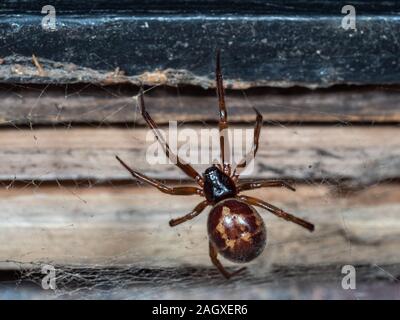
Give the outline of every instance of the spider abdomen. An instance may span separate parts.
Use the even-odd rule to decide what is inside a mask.
[[[234,262],[242,263],[250,261],[257,257],[264,249],[266,242],[266,229],[262,219],[255,209],[244,202],[235,198],[229,198],[218,203],[211,209],[208,219],[208,234],[211,242],[215,246],[219,253],[227,259]]]

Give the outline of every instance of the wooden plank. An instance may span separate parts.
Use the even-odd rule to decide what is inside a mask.
[[[2,268],[9,268],[12,263],[45,262],[83,266],[96,264],[100,266],[132,266],[140,268],[175,268],[190,267],[211,268],[207,250],[206,213],[183,225],[171,229],[168,225],[168,220],[190,211],[200,200],[198,196],[173,198],[149,187],[119,186],[85,188],[70,186],[53,187],[49,186],[21,188],[0,189],[0,220],[0,258]],[[298,265],[309,266],[351,264],[390,264],[400,262],[398,251],[400,243],[400,189],[397,185],[382,184],[340,198],[325,185],[298,185],[297,193],[277,188],[252,191],[247,193],[266,199],[272,203],[311,221],[316,224],[316,231],[312,233],[260,210],[266,222],[268,231],[268,245],[263,254],[250,265],[250,275],[259,276],[266,274],[276,265],[288,268]]]
[[[21,4],[9,1],[0,7],[0,55],[4,62],[0,66],[0,81],[8,83],[127,83],[165,84],[173,86],[184,84],[213,87],[214,53],[218,46],[223,50],[226,81],[229,86],[239,88],[267,85],[281,87],[297,85],[312,87],[326,87],[335,84],[398,84],[400,67],[397,55],[399,44],[394,35],[399,34],[400,24],[396,16],[399,6],[394,2],[366,3],[362,1],[353,2],[357,10],[357,30],[343,28],[342,1],[292,1],[253,1],[245,5],[239,1],[195,1],[178,1],[168,5],[163,1],[125,1],[121,4],[96,7],[98,1],[85,5],[76,0],[66,6],[60,1],[54,3],[56,11],[56,31],[50,32],[42,26],[41,6],[32,1],[25,1]],[[42,61],[44,75],[38,72],[31,59],[33,53]]]
[[[196,267],[149,269],[137,268],[131,265],[117,267],[91,266],[87,267],[56,265],[57,290],[42,290],[41,285],[43,277],[40,263],[36,269],[26,269],[21,272],[7,271],[0,272],[0,277],[5,280],[1,284],[2,290],[0,294],[1,299],[154,299],[187,299],[210,300],[233,299],[237,300],[272,299],[348,299],[352,300],[361,299],[398,299],[398,283],[400,268],[399,264],[381,265],[356,265],[356,290],[343,290],[341,284],[344,276],[341,272],[341,266],[334,265],[312,266],[276,266],[269,274],[258,277],[254,274],[249,275],[243,274],[226,281],[215,269]],[[31,286],[34,282],[38,286]]]
[[[267,88],[227,92],[227,102],[230,122],[254,122],[254,112],[251,107],[256,107],[263,115],[266,121],[299,123],[304,122],[371,122],[375,123],[400,122],[400,91],[398,87],[385,87],[339,88],[312,90],[295,88],[291,89],[279,89]],[[129,123],[144,124],[143,118],[135,113],[136,103],[133,98],[137,93],[137,88],[128,86],[103,88],[91,85],[67,86],[31,86],[26,87],[2,86],[0,92],[0,125],[45,125],[77,123],[84,124],[124,124]],[[158,87],[147,90],[145,97],[146,106],[158,124],[166,124],[170,120],[190,122],[196,121],[211,122],[217,120],[217,103],[214,91],[191,88],[168,89]]]
[[[116,154],[141,171],[157,178],[168,179],[187,179],[178,169],[171,165],[150,165],[146,160],[147,147],[155,142],[146,142],[146,134],[152,135],[146,128],[133,130],[99,127],[101,128],[81,128],[69,129],[63,128],[28,130],[0,130],[0,165],[2,169],[0,173],[0,180],[74,180],[78,179],[104,181],[130,179],[129,175],[114,158]],[[349,179],[358,183],[371,183],[385,179],[398,179],[400,171],[400,140],[396,138],[399,131],[398,126],[367,127],[341,126],[323,127],[265,127],[260,138],[261,143],[254,171],[249,177],[271,177],[278,178],[285,177],[303,180],[327,180],[339,182],[345,179]],[[200,152],[208,152],[208,148],[203,144]],[[199,136],[199,127],[189,127],[195,130],[195,134]],[[200,170],[204,170],[208,165],[195,166]]]

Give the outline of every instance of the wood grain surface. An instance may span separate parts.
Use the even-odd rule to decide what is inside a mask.
[[[167,164],[158,166],[149,164],[145,157],[148,147],[154,143],[151,132],[143,128],[129,130],[125,129],[97,127],[99,128],[60,128],[29,130],[4,129],[0,131],[0,162],[2,169],[0,173],[0,180],[88,180],[106,181],[111,180],[130,179],[129,175],[114,158],[118,155],[133,167],[145,173],[161,179],[187,179],[176,167]],[[340,180],[349,179],[361,183],[372,183],[377,181],[398,179],[400,174],[400,140],[398,136],[399,128],[395,126],[372,127],[337,126],[287,127],[265,127],[261,134],[259,151],[253,173],[248,177],[258,177],[289,178],[311,180]],[[195,135],[199,136],[200,127],[188,127],[195,130]],[[200,171],[211,164],[211,158],[207,165],[198,166]],[[147,133],[150,141],[146,142]]]
[[[227,102],[230,122],[254,122],[254,112],[251,107],[255,107],[263,114],[266,122],[293,122],[297,123],[308,122],[350,122],[357,123],[362,122],[383,123],[400,121],[400,88],[396,86],[382,86],[342,87],[313,90],[301,88],[279,89],[267,88],[233,91],[227,91]],[[64,125],[70,123],[90,124],[94,123],[109,124],[122,124],[129,123],[144,124],[144,120],[133,111],[137,109],[134,97],[138,92],[137,87],[125,86],[103,87],[87,84],[85,85],[9,86],[3,85],[0,91],[0,125]],[[198,121],[215,122],[217,118],[217,101],[215,91],[189,87],[176,88],[155,87],[146,89],[145,99],[146,105],[157,123],[164,124],[171,120],[189,122]]]
[[[175,228],[168,227],[168,221],[189,212],[200,200],[199,196],[169,196],[149,187],[128,186],[84,187],[63,184],[59,186],[27,186],[23,188],[12,188],[0,190],[0,220],[0,244],[0,259],[3,268],[7,267],[7,260],[23,262],[48,262],[59,264],[89,265],[94,264],[106,266],[117,265],[132,265],[138,267],[211,267],[208,255],[206,225],[207,211],[195,219]],[[267,226],[268,244],[263,254],[250,265],[250,272],[267,273],[272,265],[291,266],[310,266],[344,264],[384,264],[400,262],[398,251],[400,243],[400,189],[388,184],[381,184],[356,193],[339,196],[326,185],[297,185],[297,192],[275,188],[245,192],[263,199],[313,222],[316,226],[315,232],[311,233],[298,226],[280,219],[260,209]]]
[[[171,164],[153,165],[147,160],[146,153],[154,142],[152,134],[145,128],[132,98],[138,91],[130,87],[64,86],[32,87],[5,86],[0,91],[0,273],[23,268],[24,278],[40,280],[25,271],[46,263],[57,265],[66,284],[79,291],[84,286],[97,286],[105,280],[100,275],[106,275],[116,297],[149,298],[253,298],[280,298],[300,298],[321,296],[319,284],[329,282],[328,297],[343,297],[344,293],[338,287],[342,278],[341,267],[345,264],[356,265],[361,287],[379,279],[394,280],[399,273],[400,217],[400,187],[399,90],[395,87],[332,88],[313,91],[305,89],[261,89],[236,92],[230,91],[227,99],[232,129],[252,129],[255,116],[251,107],[256,106],[266,119],[260,138],[260,146],[253,172],[243,179],[270,178],[294,180],[298,192],[275,188],[247,192],[310,221],[316,225],[316,231],[312,233],[261,210],[267,226],[268,244],[261,256],[248,265],[248,271],[236,281],[225,283],[209,260],[206,228],[207,210],[194,220],[174,228],[168,227],[168,221],[189,212],[201,200],[198,196],[184,197],[169,196],[135,181],[114,158],[118,155],[137,170],[173,185],[185,185],[193,183]],[[197,138],[204,129],[216,129],[216,100],[214,92],[190,88],[175,89],[153,88],[146,92],[146,102],[149,110],[163,130],[168,130],[168,120],[180,120],[179,130],[190,129]],[[201,173],[210,163],[194,165]],[[121,290],[120,283],[132,285],[128,291]],[[244,285],[249,289],[244,295],[238,288]],[[199,152],[208,151],[208,146],[201,145]],[[234,269],[233,264],[223,260],[224,264]],[[370,286],[362,293],[368,295]]]

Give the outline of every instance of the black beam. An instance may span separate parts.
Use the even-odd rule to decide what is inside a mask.
[[[128,0],[113,2],[100,0],[92,1],[19,1],[5,0],[0,6],[0,59],[0,82],[27,83],[70,83],[81,82],[104,83],[127,82],[153,84],[161,83],[171,85],[191,84],[206,87],[213,86],[214,53],[217,48],[222,49],[224,74],[230,88],[242,88],[252,86],[287,86],[298,85],[312,87],[322,87],[337,84],[398,84],[400,78],[399,43],[397,36],[400,32],[400,5],[393,1],[351,1],[356,9],[356,30],[342,28],[342,8],[346,1],[249,1],[245,4],[241,1],[205,1],[136,1]],[[56,31],[48,31],[42,28],[42,5],[53,4],[56,10]],[[32,53],[36,55],[46,71],[45,75],[37,73],[31,61]],[[126,76],[116,77],[111,72],[118,68],[124,72]]]

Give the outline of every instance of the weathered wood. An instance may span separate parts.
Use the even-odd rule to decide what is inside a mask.
[[[146,142],[146,134],[153,138],[152,133],[145,129],[132,130],[100,127],[94,128],[19,130],[0,130],[0,156],[0,180],[66,180],[87,179],[100,181],[130,179],[129,175],[114,158],[118,155],[133,167],[156,178],[169,179],[187,179],[174,165],[150,165],[146,159],[147,147],[155,141]],[[400,140],[398,136],[398,126],[372,127],[333,126],[335,127],[265,127],[260,136],[261,145],[256,159],[255,168],[250,177],[285,177],[309,181],[316,180],[327,180],[339,182],[348,179],[361,183],[370,183],[387,179],[398,179],[400,174]],[[209,164],[197,166],[199,171],[204,170]],[[192,127],[197,135],[199,127]],[[204,144],[200,152],[206,152]]]
[[[379,123],[400,121],[400,91],[397,86],[385,87],[338,88],[313,90],[295,88],[289,89],[279,89],[267,88],[242,91],[227,91],[227,100],[230,122],[253,122],[255,117],[251,107],[256,107],[263,115],[267,122],[336,122],[370,122]],[[0,125],[45,125],[77,123],[82,124],[124,124],[129,123],[144,124],[143,118],[135,113],[136,103],[133,97],[138,93],[138,88],[128,86],[103,88],[90,85],[78,85],[76,86],[32,86],[26,87],[4,86],[0,92]],[[217,102],[215,91],[191,88],[168,89],[159,87],[146,91],[145,98],[146,105],[157,123],[164,124],[171,120],[190,122],[197,121],[211,122],[217,120]]]
[[[356,275],[356,290],[343,290],[341,285],[344,275],[341,271],[342,265],[302,266],[278,266],[265,275],[260,276],[245,274],[240,275],[227,281],[214,269],[209,267],[151,268],[138,268],[132,265],[110,266],[96,266],[84,267],[64,265],[55,265],[57,281],[57,291],[43,290],[41,286],[43,277],[40,264],[36,264],[20,271],[0,271],[0,278],[6,281],[1,287],[0,297],[7,299],[16,298],[52,299],[56,298],[77,299],[189,299],[209,300],[214,299],[235,299],[240,300],[247,299],[251,300],[258,299],[398,299],[398,281],[400,273],[400,264],[376,265],[355,265]],[[33,282],[38,286],[32,286]]]
[[[343,28],[342,1],[304,1],[287,1],[259,0],[244,4],[240,1],[177,1],[167,4],[163,1],[152,2],[131,0],[104,6],[102,0],[85,4],[77,0],[66,5],[61,1],[52,2],[56,10],[56,30],[51,32],[42,26],[41,6],[35,1],[14,2],[9,0],[0,7],[0,55],[4,62],[0,66],[0,81],[10,83],[118,83],[123,82],[172,85],[189,84],[207,87],[213,87],[214,52],[218,48],[223,49],[226,82],[230,87],[241,88],[266,85],[284,87],[296,85],[315,87],[324,87],[336,84],[398,84],[400,67],[398,58],[399,44],[395,36],[400,31],[400,23],[396,16],[400,6],[394,1],[377,2],[352,1],[357,11],[356,30]],[[36,55],[42,63],[46,76],[41,75],[31,61],[32,54]]]
[[[278,299],[348,299],[352,300],[363,299],[398,299],[398,281],[400,273],[400,264],[378,265],[355,265],[356,275],[356,290],[343,290],[341,284],[345,275],[341,272],[342,265],[306,266],[280,266],[273,269],[269,274],[258,277],[254,275],[241,275],[227,281],[214,269],[201,267],[161,268],[139,268],[129,265],[115,267],[93,266],[87,267],[56,265],[57,290],[43,290],[41,286],[43,278],[40,264],[21,271],[0,271],[0,278],[4,280],[1,284],[0,298],[5,299],[148,299],[181,299],[216,300],[227,299],[244,300],[265,299],[269,300]]]
[[[399,137],[400,107],[398,43],[394,36],[400,28],[396,14],[400,7],[396,2],[353,1],[357,11],[357,31],[341,29],[342,3],[338,1],[252,1],[251,5],[238,1],[141,1],[125,0],[116,4],[103,0],[54,2],[57,12],[57,31],[48,32],[41,27],[41,5],[34,1],[5,0],[0,6],[0,256],[0,300],[15,286],[4,275],[18,268],[21,272],[17,279],[41,283],[40,265],[50,263],[57,267],[57,285],[72,291],[40,294],[51,298],[61,294],[80,294],[86,287],[93,297],[102,297],[97,288],[107,289],[108,298],[139,298],[325,298],[351,296],[356,298],[383,291],[376,281],[385,279],[385,293],[398,298],[398,288],[388,284],[399,280],[400,210],[400,141]],[[209,261],[206,228],[207,211],[192,221],[173,229],[167,222],[188,212],[201,200],[198,196],[174,198],[133,180],[113,157],[117,154],[134,168],[168,183],[186,185],[190,180],[172,165],[150,165],[146,159],[146,129],[133,100],[139,85],[146,85],[146,105],[156,121],[164,126],[170,120],[183,122],[197,134],[201,128],[195,122],[214,128],[217,115],[214,74],[215,48],[221,48],[230,120],[235,128],[252,127],[255,116],[251,107],[257,107],[266,119],[255,169],[250,178],[290,178],[297,181],[297,193],[277,188],[247,192],[314,223],[317,231],[311,233],[259,209],[267,224],[268,244],[263,254],[249,265],[246,273],[232,281],[225,281]],[[357,294],[340,288],[343,264],[353,264],[357,270]],[[347,184],[364,188],[346,189]],[[229,268],[234,265],[222,259]],[[196,166],[201,172],[206,165]]]
[[[199,196],[173,198],[149,187],[98,187],[86,188],[66,186],[54,187],[38,187],[28,186],[24,188],[0,189],[0,244],[0,258],[2,269],[15,265],[10,262],[48,262],[56,264],[73,264],[80,266],[96,264],[106,266],[130,265],[139,268],[211,267],[207,251],[206,212],[192,221],[173,228],[168,226],[169,219],[188,213],[200,200]],[[264,253],[250,265],[250,275],[261,276],[267,274],[276,265],[287,267],[299,265],[306,266],[352,264],[388,264],[400,262],[398,251],[400,243],[400,189],[390,184],[381,184],[345,197],[338,197],[325,185],[298,185],[297,192],[274,188],[248,192],[311,221],[316,224],[316,231],[312,233],[261,210],[268,229],[268,244]]]

